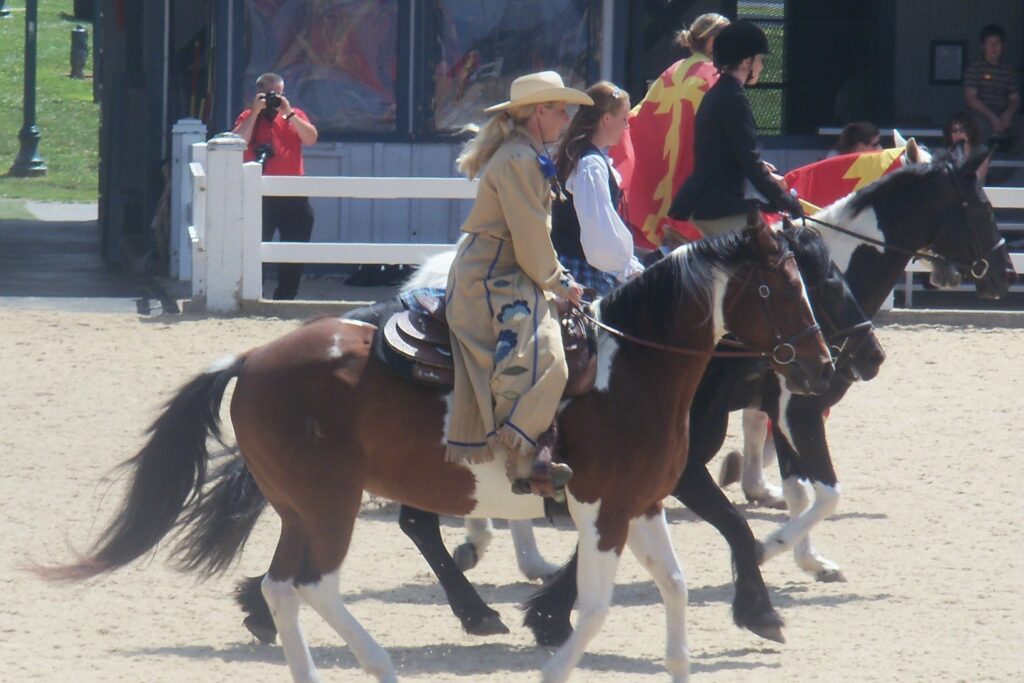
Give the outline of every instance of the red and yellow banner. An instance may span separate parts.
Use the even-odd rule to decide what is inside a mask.
[[[690,222],[668,219],[667,214],[674,196],[693,168],[694,117],[704,95],[718,79],[718,72],[706,57],[695,55],[671,66],[653,83],[645,97],[630,113],[630,126],[619,145],[609,150],[623,179],[622,187],[626,209],[626,221],[633,232],[637,246],[652,249],[661,244],[666,230],[671,229],[690,240],[701,238],[701,234]]]
[[[807,212],[814,213],[847,195],[868,185],[881,177],[902,166],[904,146],[875,152],[867,152],[836,156],[795,169],[785,175],[785,181],[790,190],[795,189]]]

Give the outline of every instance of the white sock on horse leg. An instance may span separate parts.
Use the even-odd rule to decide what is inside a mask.
[[[269,607],[294,683],[318,683],[319,679],[298,619],[300,602],[300,598],[291,580],[279,581],[272,580],[268,574],[261,583],[261,591]]]

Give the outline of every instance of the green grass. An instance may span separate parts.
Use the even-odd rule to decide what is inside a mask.
[[[91,24],[83,23],[89,34],[89,53],[84,80],[70,79],[70,35],[77,22],[70,18],[73,13],[73,0],[40,0],[38,12],[36,92],[36,122],[42,135],[38,152],[47,165],[47,175],[37,178],[13,178],[6,175],[17,156],[20,146],[18,135],[23,123],[25,0],[8,0],[6,8],[12,10],[9,17],[0,20],[0,198],[69,202],[95,202],[98,195],[98,137],[99,105],[93,102],[92,53],[94,33]],[[6,203],[9,210],[13,203]]]

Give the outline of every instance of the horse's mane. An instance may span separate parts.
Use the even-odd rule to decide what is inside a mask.
[[[854,217],[865,209],[876,204],[884,196],[900,195],[906,193],[912,186],[920,184],[922,180],[933,176],[944,167],[944,163],[931,163],[906,165],[880,178],[849,196],[848,207]]]
[[[796,225],[786,231],[802,277],[807,284],[813,284],[821,282],[827,277],[830,267],[831,256],[824,240],[815,228]]]
[[[707,319],[712,310],[713,279],[715,269],[731,272],[739,260],[754,256],[746,231],[734,231],[725,235],[699,240],[676,250],[669,256],[657,262],[638,276],[613,290],[601,300],[600,311],[602,320],[630,332],[644,331],[648,333],[669,331],[682,302],[697,304]]]

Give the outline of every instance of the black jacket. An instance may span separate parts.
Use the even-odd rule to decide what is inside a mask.
[[[748,180],[777,209],[801,214],[799,203],[774,182],[761,161],[753,112],[740,83],[732,76],[724,73],[705,96],[696,114],[694,126],[694,171],[676,194],[668,215],[677,220],[702,219],[715,219],[748,212],[744,199],[744,180]]]

